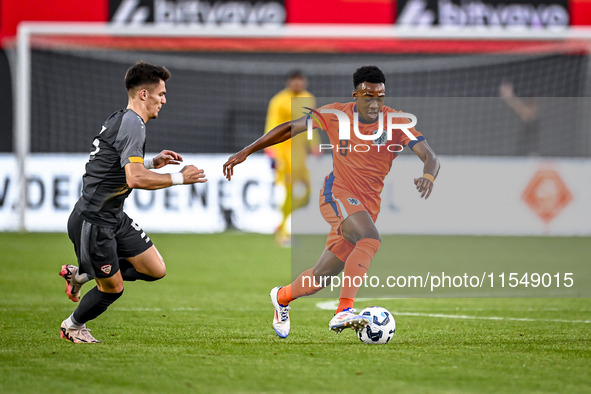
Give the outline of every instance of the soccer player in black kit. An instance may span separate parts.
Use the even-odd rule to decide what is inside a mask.
[[[79,266],[63,265],[60,274],[67,281],[66,293],[71,300],[80,303],[76,309],[61,325],[61,336],[75,343],[98,343],[86,327],[87,322],[97,317],[122,295],[124,287],[122,282],[139,280],[152,281],[162,278],[166,273],[164,260],[145,232],[123,212],[124,201],[134,188],[145,189],[159,189],[181,184],[206,183],[205,172],[192,165],[185,166],[179,173],[161,174],[149,170],[171,164],[181,164],[182,156],[175,152],[166,149],[151,160],[144,160],[146,124],[149,120],[157,118],[159,111],[166,102],[166,90],[165,83],[170,77],[169,71],[164,67],[138,62],[126,72],[125,81],[129,99],[127,108],[113,113],[103,124],[101,130],[93,141],[90,156],[83,179],[83,191],[69,218],[68,225],[68,234],[74,246]],[[96,280],[96,286],[85,294],[80,301],[80,287],[91,279]]]

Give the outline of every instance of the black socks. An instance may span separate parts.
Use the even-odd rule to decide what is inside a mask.
[[[118,293],[106,293],[102,292],[96,287],[95,287],[88,292],[87,292],[81,300],[79,305],[73,313],[73,319],[76,323],[81,325],[97,317],[105,311],[114,302],[123,294],[123,290]]]

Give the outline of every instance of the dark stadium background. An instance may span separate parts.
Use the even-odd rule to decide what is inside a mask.
[[[231,152],[261,134],[267,101],[283,84],[283,75],[295,67],[310,73],[310,90],[318,97],[347,97],[352,86],[346,77],[354,67],[366,63],[387,64],[388,94],[393,97],[494,97],[498,95],[498,85],[504,81],[515,82],[516,94],[546,97],[588,97],[589,93],[588,57],[574,53],[539,56],[531,56],[499,66],[499,58],[487,65],[472,56],[470,60],[485,64],[478,67],[449,69],[450,62],[464,61],[448,48],[426,55],[419,48],[404,55],[366,49],[363,54],[339,54],[332,51],[309,53],[289,53],[293,47],[261,52],[247,48],[247,52],[215,52],[159,53],[159,57],[185,57],[212,61],[221,60],[253,63],[259,65],[288,64],[283,73],[275,68],[270,74],[263,65],[257,75],[236,68],[235,73],[193,72],[171,65],[174,77],[170,85],[170,104],[162,115],[163,120],[152,125],[148,151],[164,145],[190,152]],[[33,54],[33,64],[53,73],[52,79],[43,81],[33,74],[33,108],[32,131],[32,152],[87,152],[89,139],[120,98],[120,82],[117,77],[134,56],[119,62],[94,57],[87,60],[75,55],[56,59],[40,50]],[[96,0],[85,2],[63,0],[39,3],[32,0],[0,1],[0,35],[3,47],[0,51],[0,85],[4,89],[0,99],[1,138],[0,152],[11,152],[13,148],[13,83],[8,59],[13,48],[17,26],[20,21],[114,21],[123,0]],[[280,0],[274,2],[284,7],[283,23],[362,23],[395,24],[398,15],[410,1]],[[515,154],[516,133],[520,128],[518,118],[501,124],[509,134],[496,140],[493,147],[488,137],[482,144],[471,143],[492,132],[467,121],[453,129],[458,134],[437,140],[437,136],[429,135],[441,154],[466,154],[504,156]],[[577,134],[576,125],[579,109],[567,105],[559,110],[568,121],[569,135],[552,138],[555,128],[550,122],[541,121],[541,155],[550,156],[588,156],[591,148],[585,136]],[[521,6],[555,4],[568,10],[570,26],[591,25],[591,3],[583,0],[549,0],[545,1],[515,0]],[[153,0],[142,0],[127,14],[119,14],[119,18],[132,18],[132,11],[148,10],[144,22],[156,21],[163,17],[184,18],[180,13],[157,16]],[[98,103],[80,103],[78,93],[98,78],[101,86],[93,86]],[[427,58],[433,66],[427,71],[413,70],[408,65],[401,71],[398,66],[414,61],[424,62]],[[74,116],[55,117],[52,111],[58,105]],[[217,99],[208,98],[200,92],[213,85]],[[434,11],[437,6],[435,1],[426,2],[427,11]],[[483,2],[495,7],[504,2],[488,0]],[[338,66],[339,72],[330,75],[330,65]],[[234,4],[249,5],[257,2],[246,0]],[[185,24],[192,15],[184,14],[185,20],[176,20]],[[371,6],[371,18],[362,17]],[[226,2],[210,0],[212,6]],[[171,0],[165,3],[171,7],[178,2]],[[314,73],[314,68],[323,70],[320,76]],[[440,60],[442,69],[435,67]],[[266,23],[263,18],[255,23]]]
[[[513,83],[516,95],[537,97],[539,112],[540,153],[544,156],[590,156],[587,130],[579,123],[587,113],[587,100],[575,99],[589,96],[589,56],[576,53],[538,53],[523,55],[474,54],[456,53],[452,54],[296,53],[251,52],[245,53],[113,51],[93,50],[33,50],[32,65],[32,152],[88,152],[92,138],[100,129],[101,122],[115,109],[126,105],[122,77],[129,66],[139,59],[168,66],[174,76],[168,83],[167,103],[158,120],[150,123],[148,152],[163,147],[189,153],[225,153],[237,151],[263,134],[268,100],[285,84],[285,75],[292,70],[302,70],[309,77],[309,89],[317,96],[349,101],[353,89],[351,75],[359,65],[376,64],[383,69],[387,78],[387,96],[395,98],[387,102],[392,107],[417,114],[419,121],[417,128],[428,135],[430,143],[443,155],[509,156],[521,154],[517,147],[524,123],[499,97],[499,86],[506,81]],[[479,99],[467,101],[449,99],[454,97]],[[411,97],[424,98],[412,104]]]

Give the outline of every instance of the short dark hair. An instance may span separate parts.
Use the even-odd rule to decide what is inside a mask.
[[[128,91],[140,86],[150,84],[157,84],[161,80],[166,82],[171,76],[170,72],[163,66],[157,66],[140,61],[133,66],[126,72],[125,79],[125,84]]]
[[[353,75],[354,88],[357,88],[358,85],[364,82],[375,83],[385,83],[386,79],[384,73],[376,66],[370,65],[368,66],[363,66],[357,69]]]
[[[305,78],[305,77],[304,73],[300,70],[291,70],[287,75],[287,80],[290,80],[298,78]]]

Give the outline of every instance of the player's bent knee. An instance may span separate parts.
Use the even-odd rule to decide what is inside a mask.
[[[158,280],[164,278],[166,275],[166,269],[164,265],[161,265],[163,266],[157,268],[152,272],[150,276],[154,277],[154,280]]]
[[[374,232],[376,233],[368,234],[368,235],[363,237],[362,239],[372,239],[379,242],[381,245],[382,240],[380,235],[378,232]]]
[[[369,227],[367,228],[361,228],[347,229],[347,231],[343,231],[343,235],[346,240],[353,244],[357,244],[360,241],[364,239],[373,239],[381,243],[381,237],[377,229],[373,226]]]
[[[377,237],[365,237],[361,239],[358,243],[360,242],[364,242],[373,244],[374,245],[378,248],[381,246],[381,242],[382,242],[381,238],[378,233]]]
[[[341,227],[343,237],[352,244],[357,244],[357,242],[365,238],[370,238],[381,242],[381,237],[376,227],[368,213],[364,211],[360,211],[353,214],[344,221]]]
[[[159,280],[163,278],[166,274],[166,269],[164,267],[153,270],[151,270],[150,273],[146,274],[139,274],[141,280],[147,281],[150,282]]]
[[[356,243],[356,250],[362,250],[367,254],[372,257],[376,254],[378,250],[381,245],[381,240],[373,238],[367,237],[369,238],[364,238],[360,240]]]
[[[166,276],[166,272],[165,271],[163,272],[158,274],[154,276],[154,280],[158,280],[162,279]]]
[[[101,279],[97,279],[97,286],[100,291],[104,293],[119,293],[123,292],[124,288],[123,280],[110,280],[114,278],[106,278],[109,279],[109,280]]]

